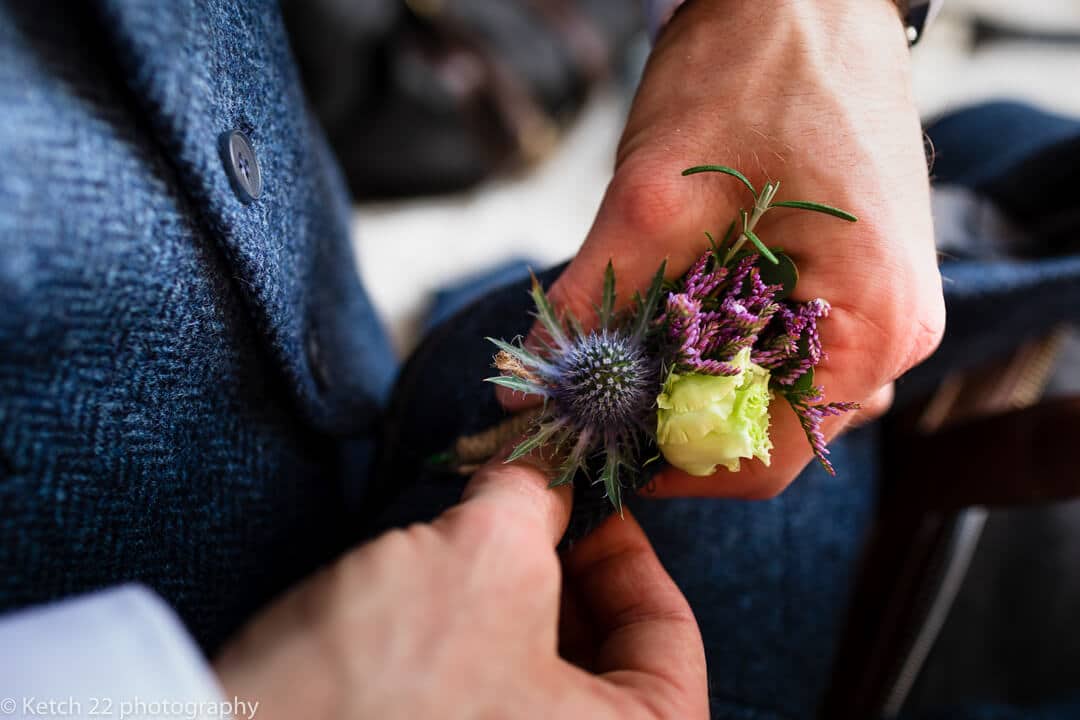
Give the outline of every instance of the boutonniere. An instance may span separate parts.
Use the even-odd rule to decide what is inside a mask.
[[[577,317],[558,314],[534,277],[531,294],[542,332],[534,345],[489,338],[498,349],[493,363],[501,373],[487,381],[542,400],[542,407],[513,418],[486,433],[460,439],[450,455],[461,468],[493,454],[509,432],[524,437],[508,457],[508,462],[535,451],[547,454],[558,469],[552,486],[583,482],[600,488],[617,511],[621,511],[623,487],[640,487],[647,465],[660,460],[693,475],[708,476],[719,467],[738,472],[741,461],[755,458],[768,465],[771,451],[769,404],[776,395],[784,397],[799,418],[816,458],[829,473],[834,473],[820,426],[824,418],[858,408],[855,402],[823,402],[823,389],[814,382],[814,370],[824,357],[817,325],[830,311],[825,298],[798,301],[791,298],[800,277],[795,262],[781,250],[768,247],[755,231],[764,214],[782,209],[821,212],[853,223],[857,218],[842,210],[816,202],[776,199],[780,182],[769,182],[759,192],[745,176],[731,167],[711,165],[687,169],[683,176],[706,172],[724,173],[740,181],[753,196],[753,207],[740,211],[719,240],[705,232],[708,246],[684,276],[668,281],[661,263],[648,290],[618,311],[615,272],[609,261],[593,330],[585,330]]]

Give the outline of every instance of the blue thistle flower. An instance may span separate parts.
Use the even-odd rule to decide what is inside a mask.
[[[632,425],[653,408],[657,379],[641,346],[624,333],[605,330],[578,337],[565,355],[559,359],[553,385],[554,397],[578,429],[599,431],[610,425],[623,426]]]
[[[588,477],[590,464],[603,465],[597,482],[603,484],[608,501],[620,512],[624,472],[632,485],[641,469],[641,455],[645,445],[655,440],[655,399],[660,382],[659,360],[644,347],[662,295],[664,265],[659,269],[645,298],[637,294],[631,310],[616,314],[614,268],[608,263],[601,305],[597,309],[598,329],[584,333],[577,319],[568,315],[565,323],[557,316],[542,287],[534,277],[531,294],[546,337],[535,352],[523,346],[489,338],[499,349],[494,365],[504,374],[487,380],[516,391],[545,398],[545,405],[532,432],[508,457],[509,462],[543,446],[562,457],[552,487],[572,483],[579,474]]]

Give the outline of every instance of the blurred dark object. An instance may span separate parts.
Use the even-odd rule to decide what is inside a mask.
[[[354,196],[366,198],[445,192],[466,188],[497,171],[525,166],[547,155],[567,121],[581,108],[590,88],[607,76],[642,28],[638,4],[630,0],[307,0],[283,0],[283,10],[307,92],[339,158]]]
[[[431,300],[428,313],[424,323],[425,334],[446,321],[473,302],[497,289],[528,277],[533,267],[540,266],[535,262],[531,262],[523,258],[514,258],[501,263],[494,267],[478,272],[438,289]]]
[[[937,152],[933,168],[935,184],[963,187],[989,200],[1028,237],[1026,247],[1010,246],[1000,248],[1004,255],[1027,258],[1080,253],[1080,205],[1076,201],[1080,184],[1080,120],[1063,115],[1041,111],[1020,103],[999,101],[957,111],[929,123],[928,130]]]
[[[987,18],[978,17],[974,19],[971,43],[973,49],[980,49],[985,46],[997,43],[1010,42],[1032,43],[1046,45],[1080,45],[1080,30],[1056,30],[1021,28],[1012,26]]]
[[[1040,559],[1072,544],[1067,536],[1035,549],[1024,565],[1007,563],[1002,548],[1018,545],[1032,550],[1024,538],[1044,522],[1017,524],[1018,508],[1030,508],[1027,518],[1063,512],[1055,502],[1080,499],[1080,478],[1072,448],[1080,438],[1080,396],[1040,400],[1065,335],[1063,330],[1019,348],[1007,358],[976,371],[947,376],[933,397],[893,417],[888,426],[879,514],[867,549],[822,718],[895,717],[901,710],[982,701],[1035,703],[1077,692],[1075,662],[1080,646],[1074,623],[1080,576],[1051,566],[1049,572],[1001,572],[1040,565]],[[1038,645],[1004,663],[1000,654],[986,651],[1002,637],[1046,638],[1039,628],[1048,624],[1058,639],[1054,645]],[[950,636],[942,632],[964,606],[958,596],[982,597],[986,606],[999,611],[980,613],[978,623]],[[1024,595],[1047,616],[1041,622],[1009,612]],[[997,524],[997,538],[984,537],[990,509],[1013,513],[1013,523]],[[1072,611],[1056,612],[1065,598]]]

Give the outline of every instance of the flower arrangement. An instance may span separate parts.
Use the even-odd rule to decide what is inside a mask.
[[[851,402],[823,402],[823,389],[814,383],[814,369],[824,357],[817,325],[830,311],[825,299],[793,300],[799,270],[789,255],[766,246],[754,231],[764,213],[782,208],[820,212],[854,223],[857,218],[842,210],[816,202],[775,200],[780,182],[769,182],[759,192],[745,176],[729,166],[707,165],[684,170],[684,176],[705,172],[723,173],[740,181],[754,197],[753,207],[741,211],[718,242],[707,232],[708,248],[682,277],[667,281],[662,263],[645,295],[636,294],[626,309],[616,310],[616,276],[609,261],[594,329],[585,330],[577,317],[558,315],[534,277],[531,293],[542,332],[534,345],[490,339],[498,349],[494,364],[501,374],[488,379],[491,383],[543,399],[543,406],[507,424],[516,433],[527,427],[527,434],[509,455],[508,462],[534,451],[549,453],[558,468],[552,486],[581,482],[600,484],[616,511],[621,511],[623,487],[638,487],[647,464],[659,459],[692,475],[708,476],[720,467],[737,472],[743,459],[755,458],[768,465],[771,451],[769,404],[775,395],[782,395],[797,414],[818,462],[834,474],[821,428],[824,419],[859,407]]]

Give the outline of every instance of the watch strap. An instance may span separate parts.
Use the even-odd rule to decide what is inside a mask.
[[[944,0],[893,0],[899,9],[909,43],[913,45],[920,39],[925,29],[940,10]],[[685,0],[644,0],[645,16],[650,36],[654,38]]]

